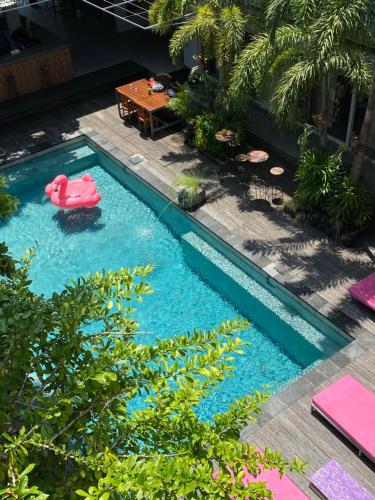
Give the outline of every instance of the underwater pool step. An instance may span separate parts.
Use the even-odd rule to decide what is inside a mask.
[[[337,344],[298,315],[296,311],[286,305],[277,297],[207,243],[194,232],[188,232],[181,237],[185,259],[189,266],[207,281],[213,288],[226,297],[230,297],[233,304],[239,312],[259,326],[285,351],[303,366],[307,366],[315,361],[329,356],[338,350]]]
[[[47,183],[58,174],[72,175],[84,169],[89,168],[97,163],[97,153],[92,150],[89,146],[85,145],[78,147],[75,144],[75,149],[64,148],[61,151],[55,150],[52,155],[48,154],[43,157],[35,157],[17,167],[17,166],[12,167],[9,173],[5,170],[9,185],[11,189],[15,186],[19,189],[22,182],[22,189],[28,184],[34,184],[35,175],[44,176]]]

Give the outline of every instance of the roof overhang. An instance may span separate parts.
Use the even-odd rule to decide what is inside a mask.
[[[128,23],[143,30],[149,30],[155,28],[158,24],[150,24],[149,19],[149,10],[154,0],[82,0],[82,2],[116,18]],[[182,18],[173,20],[170,24],[176,26],[184,23],[189,15],[187,15]]]
[[[32,5],[45,3],[49,1],[50,0],[36,0],[31,3],[33,4],[30,4],[29,0],[0,0],[0,13],[6,12],[19,9],[20,8]]]
[[[82,0],[82,2],[94,8],[143,30],[149,30],[155,28],[158,24],[150,24],[149,19],[149,10],[154,0]],[[19,9],[23,7],[49,2],[49,0],[34,0],[31,4],[29,0],[0,0],[0,13]],[[186,16],[182,19],[177,19],[170,24],[174,25],[179,25],[186,21]]]
[[[86,4],[91,6],[103,12],[144,30],[148,30],[153,28],[157,25],[150,25],[148,16],[149,10],[154,0],[81,0]]]

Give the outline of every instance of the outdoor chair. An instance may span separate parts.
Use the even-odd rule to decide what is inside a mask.
[[[316,412],[322,417],[344,436],[358,449],[359,455],[363,454],[367,456],[371,461],[375,462],[375,427],[374,423],[375,407],[375,394],[365,387],[357,380],[350,375],[346,375],[324,389],[312,398],[312,412]]]
[[[129,99],[125,96],[121,95],[119,102],[119,111],[120,117],[129,123],[130,123],[132,117],[136,115],[137,113],[137,108],[135,104]]]
[[[170,74],[164,73],[160,73],[155,76],[155,80],[163,85],[165,89],[168,89],[169,86],[172,78]]]
[[[364,488],[344,469],[335,461],[331,460],[310,477],[309,480],[310,488],[321,498],[332,500],[344,499],[363,500],[375,500],[375,497],[372,495]]]
[[[143,108],[139,106],[137,106],[137,112],[138,124],[141,129],[142,127],[146,136],[147,132],[151,125],[151,119],[153,123],[153,126],[159,127],[160,125],[160,119],[157,117],[153,115],[150,116],[148,112]]]
[[[275,204],[278,205],[282,205],[283,203],[283,192],[280,186],[271,186],[271,190],[270,201]]]

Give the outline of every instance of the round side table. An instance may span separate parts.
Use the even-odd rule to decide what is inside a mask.
[[[254,151],[250,151],[247,155],[248,159],[249,162],[254,163],[261,163],[267,161],[269,157],[268,153],[264,151],[258,150],[252,150]]]
[[[274,167],[270,169],[270,171],[271,175],[275,176],[279,176],[283,174],[284,173],[284,169],[281,167]]]

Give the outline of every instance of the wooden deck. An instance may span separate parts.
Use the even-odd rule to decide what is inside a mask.
[[[286,284],[314,307],[354,337],[359,337],[347,354],[339,354],[293,388],[284,391],[282,398],[273,400],[264,408],[269,412],[267,419],[261,417],[258,424],[249,426],[242,437],[263,447],[279,448],[288,459],[296,455],[309,462],[305,476],[295,477],[296,482],[313,498],[317,498],[308,488],[307,477],[332,458],[336,460],[350,472],[362,485],[375,495],[375,469],[364,461],[327,426],[310,413],[311,395],[343,373],[351,373],[369,388],[375,391],[375,315],[350,301],[347,290],[351,283],[373,271],[374,266],[371,246],[362,252],[333,247],[317,230],[292,224],[283,213],[266,202],[253,201],[247,196],[248,182],[255,169],[239,178],[231,168],[220,166],[196,154],[184,145],[182,134],[174,133],[150,140],[142,137],[137,129],[127,127],[118,117],[114,92],[99,96],[95,99],[61,108],[0,128],[0,147],[16,158],[26,150],[33,151],[68,138],[79,129],[89,127],[100,134],[99,141],[103,138],[128,155],[141,154],[146,158],[145,166],[148,172],[169,185],[177,172],[198,168],[209,184],[209,201],[195,216],[204,223],[208,215],[220,223],[217,228],[223,227],[233,233],[232,244],[277,280]],[[270,169],[276,161],[272,156],[268,163],[257,167]]]

